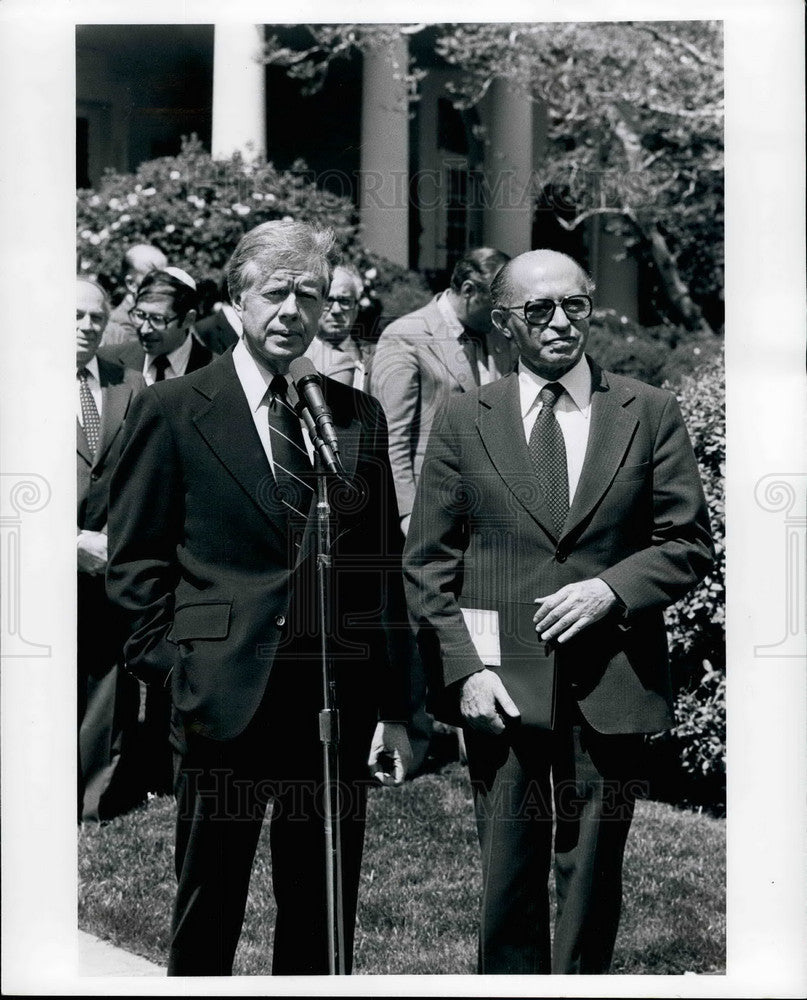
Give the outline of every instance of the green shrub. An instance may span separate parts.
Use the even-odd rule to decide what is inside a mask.
[[[611,309],[596,309],[590,321],[590,334],[587,350],[605,369],[640,379],[645,382],[659,386],[666,382],[677,384],[683,376],[694,371],[722,351],[722,339],[706,334],[694,334],[679,327],[669,326],[645,327]]]
[[[383,308],[401,309],[401,300],[423,302],[429,297],[426,283],[418,276],[364,249],[357,240],[358,216],[351,200],[316,188],[303,161],[296,161],[289,170],[278,170],[270,163],[250,162],[237,154],[227,160],[213,160],[195,137],[184,141],[180,155],[143,162],[134,174],[106,173],[98,190],[79,190],[77,202],[78,272],[97,275],[113,293],[118,289],[122,258],[127,248],[139,242],[150,242],[162,249],[171,263],[183,267],[200,282],[207,280],[220,284],[225,266],[241,234],[268,220],[292,218],[333,227],[346,259],[358,265],[365,282],[361,321],[369,336],[375,335],[381,301],[389,297]]]
[[[682,380],[677,395],[698,462],[709,513],[716,554],[715,564],[703,581],[682,600],[669,609],[666,615],[674,683],[677,690],[676,714],[678,723],[671,733],[656,740],[657,764],[662,772],[663,797],[722,810],[725,802],[725,524],[724,501],[725,449],[724,374],[721,362],[717,358]]]

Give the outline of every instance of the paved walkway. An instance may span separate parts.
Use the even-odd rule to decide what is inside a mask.
[[[79,974],[83,976],[142,976],[165,977],[166,969],[139,956],[130,953],[79,929]]]

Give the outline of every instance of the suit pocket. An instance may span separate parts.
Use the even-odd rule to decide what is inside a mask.
[[[225,639],[229,633],[232,602],[205,602],[179,606],[175,610],[173,623],[166,637],[169,642],[178,643],[198,639]]]
[[[637,465],[626,465],[619,468],[616,473],[614,481],[630,482],[633,481],[643,481],[651,472],[651,462],[644,462]]]

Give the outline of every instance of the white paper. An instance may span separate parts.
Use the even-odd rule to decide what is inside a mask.
[[[468,608],[461,608],[464,620],[478,655],[484,664],[488,666],[501,666],[501,656],[499,634],[499,617],[497,611]]]

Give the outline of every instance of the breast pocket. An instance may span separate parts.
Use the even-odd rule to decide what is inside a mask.
[[[634,465],[626,465],[619,468],[615,474],[614,482],[636,482],[644,480],[650,476],[652,467],[650,462],[645,462]]]

